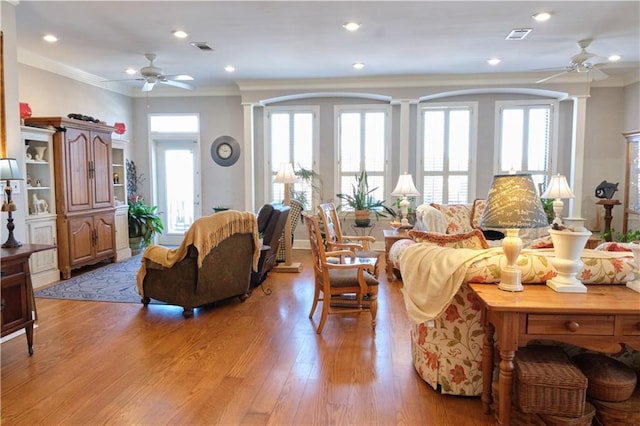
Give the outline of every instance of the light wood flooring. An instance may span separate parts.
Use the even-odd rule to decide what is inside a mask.
[[[329,316],[322,335],[317,335],[308,316],[312,298],[312,273],[309,254],[294,250],[294,261],[303,261],[304,269],[300,274],[270,273],[265,285],[274,291],[268,297],[258,287],[243,304],[236,300],[210,308],[196,310],[194,319],[184,320],[181,308],[157,305],[146,308],[140,304],[37,299],[39,319],[34,339],[34,355],[29,358],[25,336],[19,336],[1,345],[1,425],[84,425],[107,424],[116,425],[207,424],[341,425],[492,425],[494,417],[482,414],[480,398],[441,395],[421,380],[413,368],[410,351],[409,324],[398,281],[388,283],[382,267],[377,328],[371,330],[369,313]]]

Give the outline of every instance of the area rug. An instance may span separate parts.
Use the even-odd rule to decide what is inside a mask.
[[[87,271],[78,270],[78,274],[53,286],[35,291],[35,298],[47,298],[79,300],[134,303],[140,303],[141,298],[137,291],[136,280],[136,273],[140,265],[141,253],[121,262],[105,264]]]

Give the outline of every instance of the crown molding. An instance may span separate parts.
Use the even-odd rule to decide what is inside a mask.
[[[541,84],[535,84],[537,80],[546,77],[548,73],[533,72],[525,73],[507,73],[473,74],[385,76],[354,78],[298,79],[280,79],[238,80],[236,86],[199,87],[187,93],[185,90],[171,87],[164,87],[160,90],[149,92],[142,92],[137,88],[117,82],[106,82],[103,78],[32,53],[18,47],[17,52],[18,63],[41,69],[87,84],[134,98],[149,97],[221,96],[241,96],[247,92],[276,90],[285,91],[312,91],[319,94],[324,92],[333,93],[349,91],[381,89],[438,87],[469,88],[522,86],[529,87],[536,87],[542,90],[562,91],[558,85],[583,84],[587,83],[584,73],[568,73]],[[590,87],[624,87],[640,81],[640,65],[625,74],[611,75],[605,80],[591,82]]]

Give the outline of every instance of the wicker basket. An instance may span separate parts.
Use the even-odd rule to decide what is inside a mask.
[[[544,414],[540,414],[539,416],[546,426],[591,426],[594,417],[596,413],[595,406],[586,401],[584,415],[579,417],[571,417],[557,416]]]
[[[622,402],[608,402],[591,399],[591,403],[596,407],[596,418],[594,424],[605,426],[617,426],[640,425],[640,386],[634,392],[630,398]]]
[[[538,415],[531,413],[523,413],[514,401],[511,407],[510,420],[511,424],[519,426],[545,426],[544,422]],[[492,391],[493,403],[491,407],[494,413],[497,423],[499,413],[497,401],[498,401],[498,382],[494,381],[492,384]]]
[[[573,363],[579,368],[588,379],[587,396],[602,401],[619,402],[628,399],[632,394],[636,386],[637,378],[635,371],[630,367],[619,361],[603,354],[583,353],[572,358]]]
[[[515,360],[516,397],[520,408],[524,413],[532,413],[571,417],[580,417],[584,415],[586,396],[587,380],[580,370],[570,362],[569,358],[561,348],[553,346],[529,346],[518,351]]]

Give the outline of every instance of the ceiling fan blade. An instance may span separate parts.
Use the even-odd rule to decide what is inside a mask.
[[[607,79],[608,75],[601,70],[595,67],[592,67],[589,71],[591,75],[592,79],[597,81]]]
[[[192,90],[193,88],[191,85],[184,83],[176,81],[163,79],[159,81],[163,84],[164,84],[189,90]]]
[[[566,70],[561,72],[550,76],[537,81],[535,82],[538,83],[542,83],[547,81],[565,74],[569,72],[569,71]]]
[[[147,92],[152,90],[156,82],[155,81],[153,82],[145,81],[145,83],[142,88],[142,92]]]
[[[195,79],[191,76],[186,74],[177,74],[175,75],[167,75],[163,76],[164,79],[178,81],[192,81]]]
[[[107,80],[103,80],[100,82],[115,82],[134,81],[142,81],[145,79],[143,78],[130,78],[126,79],[121,79]]]

